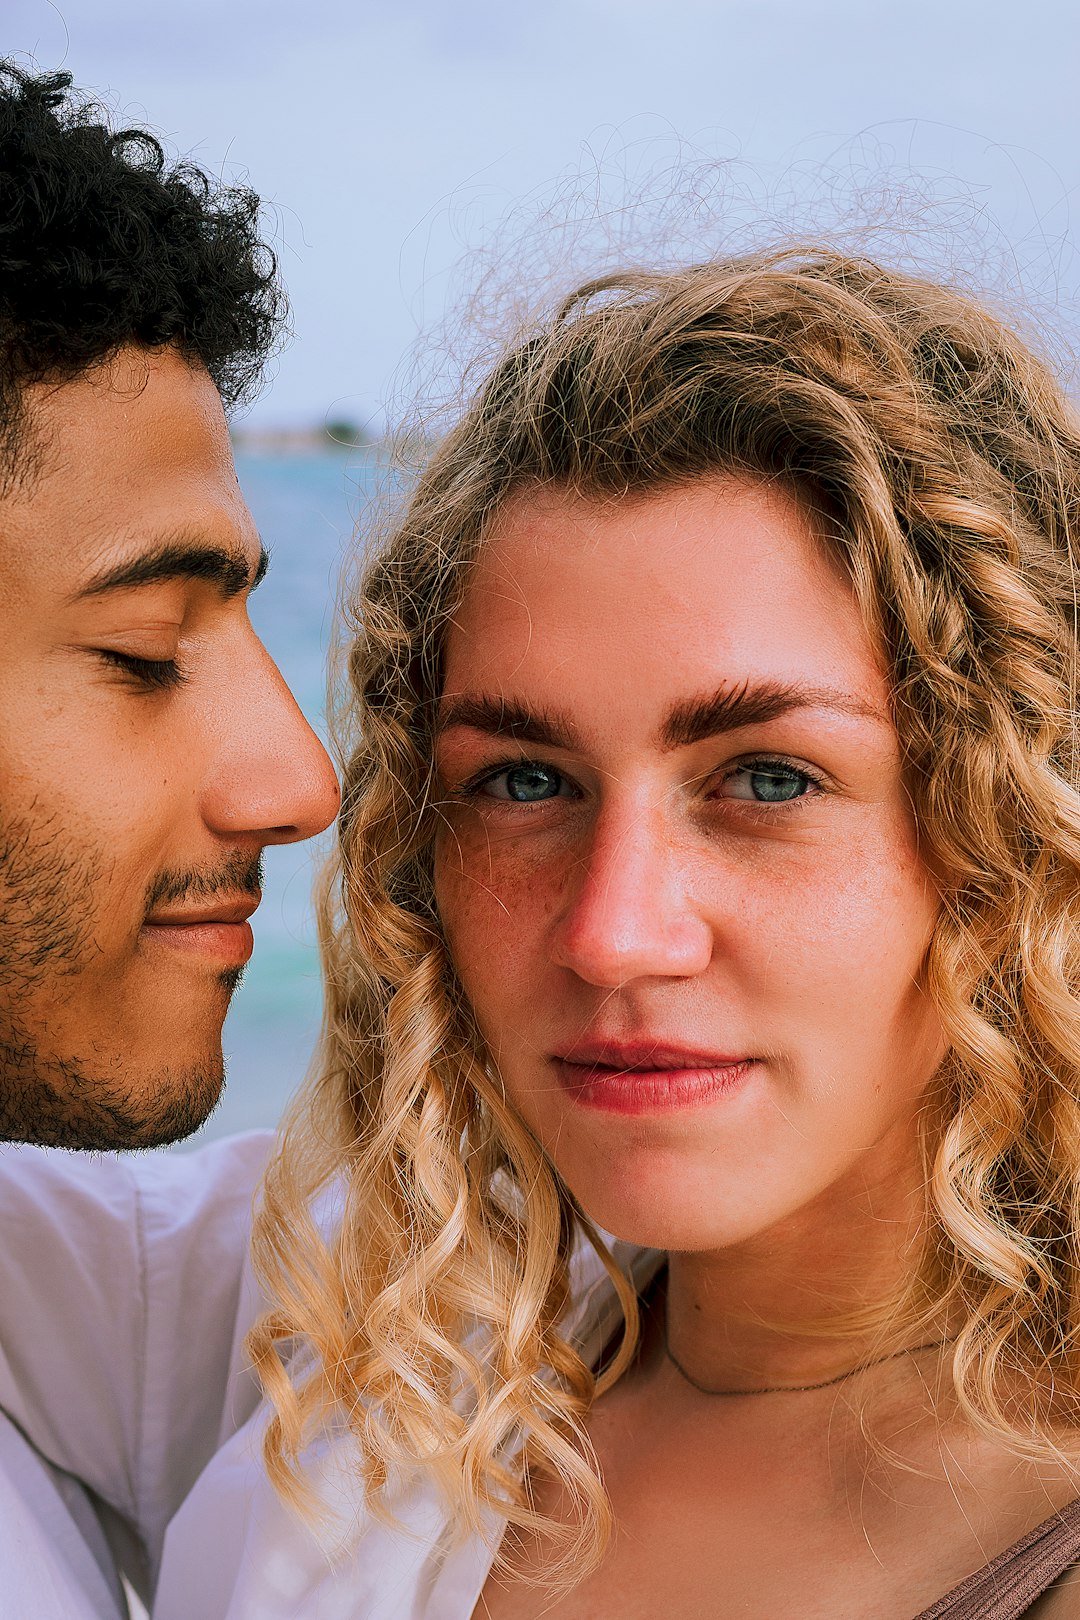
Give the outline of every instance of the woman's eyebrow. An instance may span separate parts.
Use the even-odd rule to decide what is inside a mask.
[[[831,687],[809,684],[766,681],[751,683],[747,681],[738,686],[724,686],[710,694],[680,702],[670,712],[661,732],[661,744],[666,749],[685,747],[729,731],[768,723],[792,711],[809,708],[828,710],[885,725],[891,724],[887,714],[851,693]]]
[[[464,727],[486,733],[568,750],[572,750],[578,745],[579,735],[572,722],[565,716],[552,711],[541,711],[496,695],[462,693],[444,697],[439,705],[435,727],[440,734],[452,727]]]
[[[702,697],[683,700],[672,708],[660,731],[660,746],[667,751],[689,746],[730,731],[771,722],[789,712],[806,709],[828,710],[890,726],[889,715],[847,691],[819,685],[765,681],[721,688]],[[437,732],[459,727],[571,751],[581,746],[581,733],[568,716],[552,710],[541,710],[500,695],[462,693],[444,697],[438,708]]]

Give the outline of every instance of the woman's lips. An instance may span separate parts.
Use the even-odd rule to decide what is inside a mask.
[[[560,1084],[579,1105],[613,1112],[636,1114],[702,1107],[732,1092],[743,1079],[756,1059],[681,1049],[650,1042],[640,1042],[630,1046],[594,1048],[576,1047],[567,1055],[552,1058]]]

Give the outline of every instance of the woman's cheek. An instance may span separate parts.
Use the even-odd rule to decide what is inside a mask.
[[[530,839],[491,829],[477,813],[463,810],[446,823],[435,841],[435,899],[452,957],[467,992],[474,967],[479,984],[490,983],[493,956],[500,962],[502,974],[514,961],[533,962],[545,936],[548,923],[555,910],[561,883],[559,864],[541,854]]]

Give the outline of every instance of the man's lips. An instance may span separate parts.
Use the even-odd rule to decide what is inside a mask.
[[[640,1039],[629,1042],[578,1042],[552,1059],[562,1087],[580,1104],[613,1112],[638,1114],[703,1106],[734,1090],[755,1061],[754,1057],[686,1047],[658,1040]]]
[[[245,965],[253,951],[253,935],[248,919],[258,906],[261,896],[244,897],[192,905],[160,908],[147,917],[140,934],[146,942],[176,951],[210,958],[224,966],[236,967]]]

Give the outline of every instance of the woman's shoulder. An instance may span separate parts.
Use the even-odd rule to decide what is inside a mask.
[[[1074,1565],[1055,1581],[1052,1587],[1038,1599],[1023,1616],[1023,1620],[1080,1620],[1080,1565]]]

